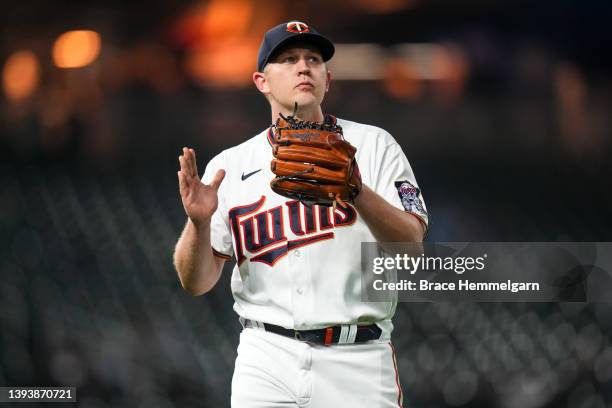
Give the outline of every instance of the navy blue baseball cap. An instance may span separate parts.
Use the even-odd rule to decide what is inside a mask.
[[[289,22],[280,24],[267,31],[261,44],[258,55],[258,63],[257,68],[258,72],[262,72],[265,66],[276,51],[282,47],[295,42],[305,42],[313,45],[320,51],[324,61],[331,59],[335,52],[335,48],[331,41],[320,34],[312,27],[303,22],[297,21],[291,21]]]

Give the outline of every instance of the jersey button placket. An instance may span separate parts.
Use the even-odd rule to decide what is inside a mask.
[[[308,294],[308,284],[311,278],[309,273],[308,262],[309,261],[300,250],[294,249],[289,252],[289,257],[290,267],[292,271],[293,291],[293,316],[296,327],[301,327],[308,318],[307,314],[310,309],[310,300]]]

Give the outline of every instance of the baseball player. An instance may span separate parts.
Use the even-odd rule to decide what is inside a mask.
[[[325,115],[320,107],[326,92],[330,89],[331,75],[326,63],[334,55],[334,45],[305,22],[293,21],[278,25],[266,33],[261,44],[253,82],[270,104],[272,122],[277,124],[236,146],[221,152],[209,162],[200,181],[194,149],[183,148],[178,175],[180,192],[188,220],[175,249],[174,260],[182,286],[194,296],[210,291],[219,279],[224,263],[233,256],[236,262],[231,279],[234,308],[243,327],[232,382],[231,406],[244,408],[301,407],[402,407],[402,394],[393,346],[390,339],[396,302],[361,302],[361,242],[388,241],[422,242],[428,223],[426,208],[409,162],[397,142],[383,129]],[[270,162],[279,156],[282,126],[278,125],[282,117],[289,123],[295,117],[314,128],[326,129],[329,140],[349,155],[352,194],[342,200],[340,195],[329,194],[332,205],[302,200],[304,190],[285,196],[271,189],[271,180],[293,180],[309,171],[312,179],[320,170],[295,171],[294,178],[281,176]],[[303,141],[316,136],[310,132],[296,135]]]

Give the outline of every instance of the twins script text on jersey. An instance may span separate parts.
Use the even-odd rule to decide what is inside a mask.
[[[269,209],[260,210],[266,201],[266,196],[262,196],[259,200],[253,203],[233,208],[228,213],[235,245],[235,254],[239,265],[246,260],[245,249],[251,254],[250,262],[262,262],[272,267],[277,261],[291,250],[320,241],[334,238],[334,232],[321,232],[332,228],[352,225],[356,221],[357,214],[354,208],[349,205],[345,208],[339,207],[334,212],[331,208],[317,205],[307,206],[296,200],[286,202],[282,205]],[[293,235],[303,237],[295,239],[288,239],[285,231],[286,219]],[[287,244],[273,247],[283,241]]]

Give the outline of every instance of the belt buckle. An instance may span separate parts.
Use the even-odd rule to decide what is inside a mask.
[[[302,341],[303,339],[301,334],[298,330],[294,330],[294,339],[297,340]]]

